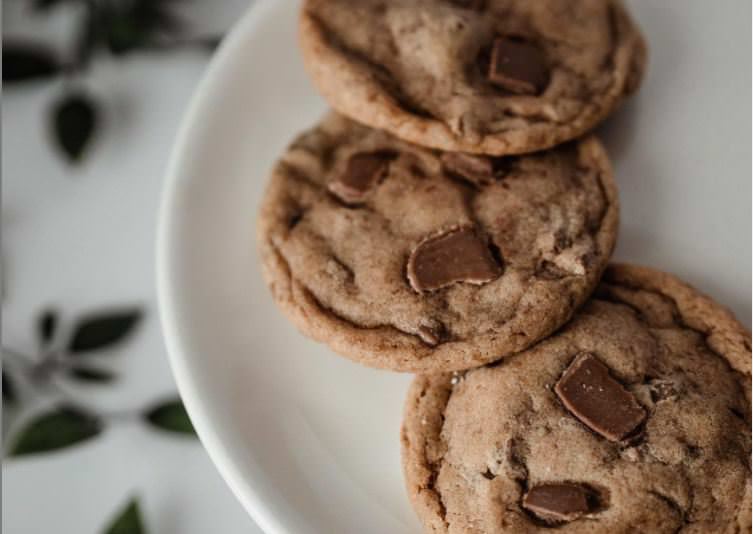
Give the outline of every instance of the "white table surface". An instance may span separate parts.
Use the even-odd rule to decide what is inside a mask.
[[[54,305],[70,316],[105,305],[134,302],[145,305],[148,315],[138,335],[113,359],[122,378],[117,386],[87,394],[99,406],[121,409],[135,408],[175,391],[159,330],[154,292],[154,242],[157,208],[167,156],[184,109],[207,63],[207,55],[193,50],[97,63],[85,85],[106,104],[106,124],[87,160],[78,168],[67,166],[50,148],[43,110],[57,93],[57,83],[37,83],[21,90],[7,89],[3,96],[2,155],[4,279],[7,285],[3,308],[3,343],[14,347],[33,346],[32,319],[43,306]],[[666,2],[631,2],[651,45],[651,65],[642,91],[603,131],[615,162],[623,209],[623,225],[616,256],[675,272],[733,309],[744,324],[750,326],[751,264],[750,83],[750,3],[743,0]],[[259,532],[219,476],[198,442],[157,434],[135,423],[114,424],[101,438],[72,450],[4,463],[2,531],[8,534],[50,532],[97,533],[129,496],[138,493],[150,532],[183,534],[217,532],[226,534]],[[2,28],[8,34],[48,30],[58,42],[71,21],[63,14],[52,23],[30,20],[17,11],[18,0],[8,2]],[[228,26],[248,4],[244,0],[196,3],[197,19],[214,28]],[[661,102],[662,117],[641,115],[640,110],[646,101]],[[638,231],[630,221],[649,221],[653,232]],[[690,93],[694,98],[677,99],[678,92]]]

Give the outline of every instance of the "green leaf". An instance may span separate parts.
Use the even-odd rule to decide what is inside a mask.
[[[34,0],[33,5],[34,9],[40,11],[44,11],[67,3],[74,4],[81,3],[81,0]]]
[[[197,42],[198,46],[204,50],[210,53],[214,53],[217,49],[221,43],[223,39],[223,35],[213,35],[202,38]]]
[[[10,375],[3,370],[2,373],[2,397],[3,401],[9,404],[13,404],[17,401],[17,396],[14,385],[11,380]]]
[[[111,52],[115,55],[120,55],[125,54],[135,49],[146,46],[149,40],[149,33],[148,28],[138,25],[136,21],[127,16],[114,16],[110,21],[107,30],[107,44]]]
[[[60,66],[51,51],[41,45],[15,42],[9,42],[3,38],[2,53],[2,82],[19,82],[47,78],[57,74],[60,70]]]
[[[86,93],[74,92],[65,96],[52,107],[52,124],[56,140],[60,148],[72,163],[80,160],[96,129],[98,121],[98,112],[96,104]]]
[[[102,10],[102,25],[104,30],[107,46],[114,55],[126,54],[137,49],[149,48],[157,45],[168,36],[175,36],[184,28],[184,22],[174,11],[171,4],[178,3],[174,0],[134,0],[122,5],[109,5],[109,9]]]
[[[74,329],[74,333],[68,348],[69,352],[79,354],[97,350],[113,345],[123,340],[131,333],[142,317],[142,311],[137,309],[132,309],[112,312],[104,315],[87,316],[79,320]]]
[[[105,384],[113,382],[116,378],[116,375],[108,371],[91,367],[75,366],[68,371],[69,376],[73,379],[82,382]]]
[[[38,319],[37,328],[37,333],[40,345],[44,347],[48,345],[53,338],[57,328],[58,320],[57,312],[51,309],[47,309],[42,313]]]
[[[54,411],[37,417],[21,430],[14,445],[10,451],[10,456],[19,456],[62,449],[90,439],[101,433],[102,429],[102,422],[96,417],[71,407],[60,407]]]
[[[162,430],[177,433],[192,435],[196,435],[193,426],[187,413],[180,399],[174,399],[155,406],[144,414],[145,419],[153,426]]]
[[[146,532],[141,516],[138,500],[133,497],[126,506],[104,531],[104,534],[142,534]]]

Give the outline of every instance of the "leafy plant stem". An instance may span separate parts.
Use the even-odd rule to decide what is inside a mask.
[[[70,368],[74,362],[70,359],[64,356],[58,351],[52,351],[45,353],[41,360],[36,362],[31,356],[3,346],[2,351],[4,358],[9,357],[13,360],[13,364],[27,379],[30,384],[37,388],[43,387],[52,391],[65,405],[74,407],[83,412],[91,414],[107,420],[122,420],[136,419],[140,418],[140,412],[135,410],[109,411],[96,410],[84,405],[74,398],[70,391],[56,380],[56,373],[60,370]]]
[[[68,389],[60,384],[57,380],[51,380],[49,384],[56,394],[61,398],[63,403],[69,406],[73,406],[83,412],[91,414],[103,420],[114,421],[125,421],[138,419],[140,415],[138,411],[132,410],[101,410],[92,408],[83,404],[75,399]]]
[[[11,349],[7,347],[2,347],[3,360],[8,357],[15,361],[13,363],[17,365],[26,367],[33,363],[34,359],[30,355]]]

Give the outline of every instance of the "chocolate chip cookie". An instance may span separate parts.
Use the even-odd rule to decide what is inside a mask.
[[[544,149],[580,136],[610,114],[640,83],[646,63],[646,45],[620,0],[306,0],[302,7],[299,32],[304,61],[314,83],[333,108],[362,123],[385,130],[405,140],[442,150],[499,155],[519,154]]]
[[[438,152],[401,141],[389,135],[332,113],[313,129],[296,139],[275,167],[263,201],[257,228],[263,271],[276,303],[306,335],[330,345],[337,352],[367,365],[401,371],[450,371],[482,365],[523,349],[560,327],[591,293],[607,263],[614,245],[618,222],[617,194],[609,164],[601,144],[592,137],[535,155],[497,158]]]
[[[620,265],[609,267],[596,293],[564,329],[526,351],[492,365],[462,373],[416,377],[408,396],[402,436],[402,453],[409,495],[428,533],[528,533],[558,526],[558,532],[589,533],[725,533],[750,532],[750,400],[751,354],[750,336],[728,311],[670,275],[639,267]]]

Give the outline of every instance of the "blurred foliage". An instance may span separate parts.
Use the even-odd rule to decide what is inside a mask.
[[[125,507],[105,530],[103,534],[141,534],[146,532],[144,528],[139,505],[138,500],[134,498],[129,501]]]
[[[27,401],[34,401],[51,390],[57,392],[58,402],[44,411],[35,413],[12,433],[7,454],[9,458],[22,457],[61,450],[87,442],[100,435],[113,420],[125,417],[146,423],[147,427],[173,434],[195,436],[194,428],[179,397],[171,398],[134,412],[114,413],[83,405],[76,399],[75,390],[59,387],[59,381],[69,380],[69,386],[104,387],[116,381],[116,373],[102,367],[101,357],[112,353],[112,349],[127,341],[136,332],[145,312],[139,307],[125,306],[117,308],[85,313],[67,325],[58,312],[51,308],[42,310],[35,321],[34,328],[38,354],[32,355],[3,347],[4,356],[13,356],[13,365],[4,366],[2,374],[3,416],[5,421]],[[132,501],[106,531],[116,533],[140,533],[144,531],[136,501]],[[22,392],[17,389],[16,383],[26,385]],[[30,407],[38,402],[29,402]]]
[[[75,408],[63,406],[32,420],[19,435],[10,451],[10,456],[18,456],[51,451],[71,446],[97,436],[102,430],[102,424],[99,418],[83,412]]]
[[[143,315],[142,311],[136,308],[118,310],[110,313],[84,317],[78,320],[74,329],[74,333],[68,345],[68,351],[75,355],[103,349],[116,344],[125,339],[132,331],[140,321]]]
[[[10,446],[6,450],[9,458],[23,457],[61,450],[90,441],[102,433],[112,418],[131,417],[144,422],[151,428],[169,433],[195,436],[195,431],[179,397],[171,398],[134,413],[108,413],[89,406],[82,406],[71,394],[71,389],[58,387],[60,380],[76,387],[105,387],[116,382],[118,375],[95,360],[132,336],[144,315],[143,309],[134,307],[90,313],[77,318],[68,329],[55,309],[45,309],[39,315],[35,323],[36,347],[30,354],[3,348],[4,356],[13,355],[14,365],[3,366],[2,376],[3,419],[9,421],[40,396],[56,390],[58,403],[22,422],[22,426],[10,435]],[[3,81],[8,91],[22,89],[32,82],[62,80],[59,95],[48,108],[51,138],[62,156],[73,164],[82,161],[101,126],[104,111],[94,92],[85,88],[84,80],[92,60],[118,60],[127,55],[192,47],[212,52],[220,42],[220,35],[193,39],[186,34],[189,28],[178,12],[185,0],[26,0],[37,16],[45,16],[66,5],[75,7],[79,16],[72,39],[73,47],[67,52],[54,49],[35,39],[14,39],[3,36]],[[146,532],[136,498],[130,500],[106,528],[105,534],[140,534]]]
[[[178,399],[174,399],[158,405],[148,411],[144,415],[145,419],[155,427],[165,431],[195,436],[195,431],[193,426],[182,402]]]
[[[3,82],[10,87],[20,83],[63,76],[66,81],[62,88],[63,94],[50,109],[50,126],[52,137],[62,156],[72,163],[80,162],[100,126],[101,106],[94,95],[80,89],[78,82],[96,56],[108,55],[115,59],[132,53],[190,47],[213,51],[220,40],[219,36],[192,39],[187,36],[188,26],[177,11],[184,0],[30,0],[32,8],[40,14],[45,14],[64,4],[79,6],[80,18],[73,41],[75,45],[70,58],[57,53],[41,43],[3,38]]]
[[[53,76],[60,72],[61,68],[51,50],[39,44],[16,42],[9,42],[4,39],[2,54],[2,78],[4,83],[12,83],[30,80],[42,79]]]
[[[52,128],[55,140],[64,155],[72,162],[76,162],[80,160],[86,148],[89,144],[97,127],[99,111],[95,102],[90,96],[82,92],[70,92],[62,96],[61,100],[54,104],[52,110]]]

